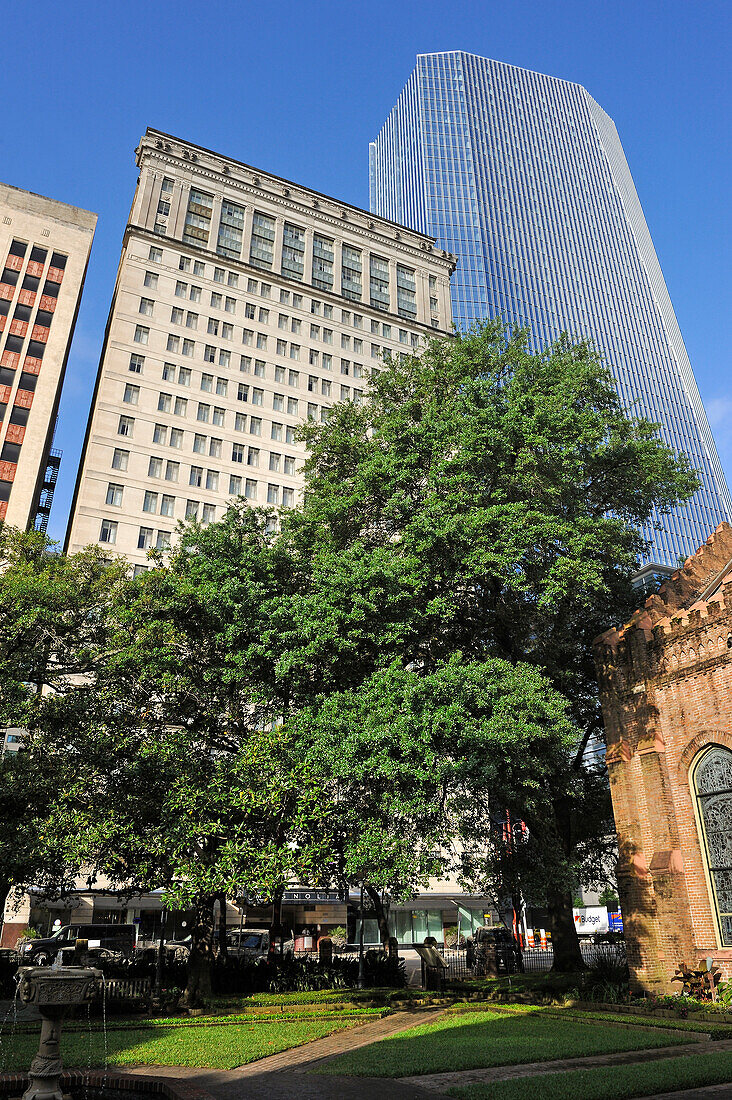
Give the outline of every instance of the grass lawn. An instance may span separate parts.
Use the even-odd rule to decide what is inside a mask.
[[[689,1042],[693,1037],[687,1032],[669,1030],[666,1034],[641,1027],[624,1028],[584,1021],[576,1017],[564,1020],[535,1008],[508,1012],[495,1011],[475,1012],[447,1016],[433,1023],[413,1028],[330,1061],[314,1072],[326,1074],[395,1077],[460,1070],[652,1048]]]
[[[570,1071],[565,1073],[523,1078],[450,1090],[448,1094],[466,1100],[628,1100],[658,1093],[732,1082],[732,1052],[721,1052],[709,1055],[693,1055],[642,1064]]]
[[[285,1021],[276,1019],[246,1024],[173,1027],[152,1023],[138,1029],[109,1030],[107,1036],[107,1058],[110,1065],[156,1064],[193,1066],[229,1069],[328,1035],[349,1025],[349,1021]],[[90,1035],[79,1029],[62,1033],[61,1047],[64,1064],[68,1069],[104,1065],[104,1035],[95,1029]],[[38,1030],[14,1035],[3,1034],[0,1052],[0,1071],[8,1072],[27,1068],[38,1047]]]

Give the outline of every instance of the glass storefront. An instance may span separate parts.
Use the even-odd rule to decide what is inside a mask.
[[[426,937],[431,936],[442,943],[443,937],[443,918],[441,909],[415,909],[406,911],[393,911],[391,915],[391,921],[394,933],[400,945],[410,945],[414,943],[422,943]]]

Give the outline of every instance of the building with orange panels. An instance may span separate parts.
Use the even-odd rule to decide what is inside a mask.
[[[97,214],[0,183],[0,520],[24,529],[46,530],[60,457],[51,447],[63,380],[97,218]]]
[[[618,881],[632,981],[636,988],[660,992],[679,991],[672,977],[681,962],[695,969],[710,956],[728,981],[732,978],[732,527],[724,522],[681,570],[674,573],[623,628],[606,632],[595,643],[607,742],[607,756],[619,849]]]

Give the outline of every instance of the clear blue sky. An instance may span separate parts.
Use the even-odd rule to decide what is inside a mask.
[[[364,207],[368,202],[367,149],[408,76],[418,52],[463,49],[584,84],[617,124],[727,471],[732,480],[732,378],[730,374],[730,181],[732,174],[729,86],[732,6],[728,0],[418,0],[329,0],[269,3],[182,0],[169,4],[125,0],[117,3],[4,0],[1,19],[4,101],[0,180],[94,210],[99,222],[63,397],[57,443],[65,452],[49,530],[57,539],[63,536],[125,224],[136,181],[133,150],[148,124]]]

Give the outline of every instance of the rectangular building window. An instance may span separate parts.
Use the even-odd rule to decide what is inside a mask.
[[[252,235],[250,251],[250,261],[252,265],[262,268],[271,268],[273,264],[275,231],[275,218],[255,211],[252,220]]]
[[[321,289],[333,289],[333,276],[334,258],[333,241],[319,234],[314,234],[313,241],[313,262],[312,285]]]
[[[123,401],[130,404],[137,405],[139,400],[140,387],[129,383],[125,385],[123,396]]]
[[[397,310],[400,316],[415,320],[417,315],[416,300],[416,284],[415,271],[397,263],[396,273],[397,289]]]
[[[388,261],[372,254],[370,258],[370,302],[372,306],[380,310],[389,310],[389,270]]]
[[[257,495],[257,484],[256,480],[250,479],[246,479],[245,484],[245,492],[244,494],[247,499],[256,499]]]
[[[174,514],[175,497],[164,493],[161,498],[160,511],[160,516],[172,517]]]
[[[245,214],[244,207],[223,199],[218,233],[217,252],[227,257],[239,259],[241,255]]]
[[[174,411],[175,415],[183,416],[187,415],[187,399],[176,396],[174,404]]]
[[[139,549],[146,550],[150,548],[152,543],[153,529],[145,527],[139,527],[137,547]]]
[[[113,452],[112,463],[111,462],[112,469],[127,472],[130,452],[116,447]]]
[[[235,475],[230,475],[229,482],[229,494],[235,496],[241,495],[242,483],[242,477]]]
[[[143,512],[155,514],[157,511],[158,493],[150,491],[145,491],[143,501]]]
[[[118,523],[115,521],[104,519],[101,524],[99,539],[100,542],[108,544],[115,544],[117,536]]]
[[[163,424],[156,423],[154,426],[153,437],[153,443],[165,446],[167,441],[167,427]]]
[[[262,418],[253,416],[250,419],[250,424],[249,428],[250,434],[257,436],[261,436],[261,432]]]
[[[134,373],[142,373],[145,357],[138,354],[131,354],[129,364],[129,370]]]
[[[361,300],[362,292],[362,254],[359,250],[344,244],[342,248],[342,260],[341,287],[343,296],[352,300]]]
[[[183,241],[187,243],[202,246],[207,245],[209,239],[213,201],[213,196],[192,187],[190,192],[183,233]]]
[[[115,483],[109,483],[107,488],[106,499],[106,504],[112,506],[119,507],[122,505],[123,491],[123,485]]]
[[[284,231],[281,269],[283,274],[300,281],[304,278],[305,229],[288,222],[284,222]]]
[[[122,436],[132,436],[134,423],[134,418],[126,416],[120,416],[118,424],[118,434]]]
[[[134,335],[134,342],[146,345],[149,340],[149,328],[140,325],[136,325]]]

